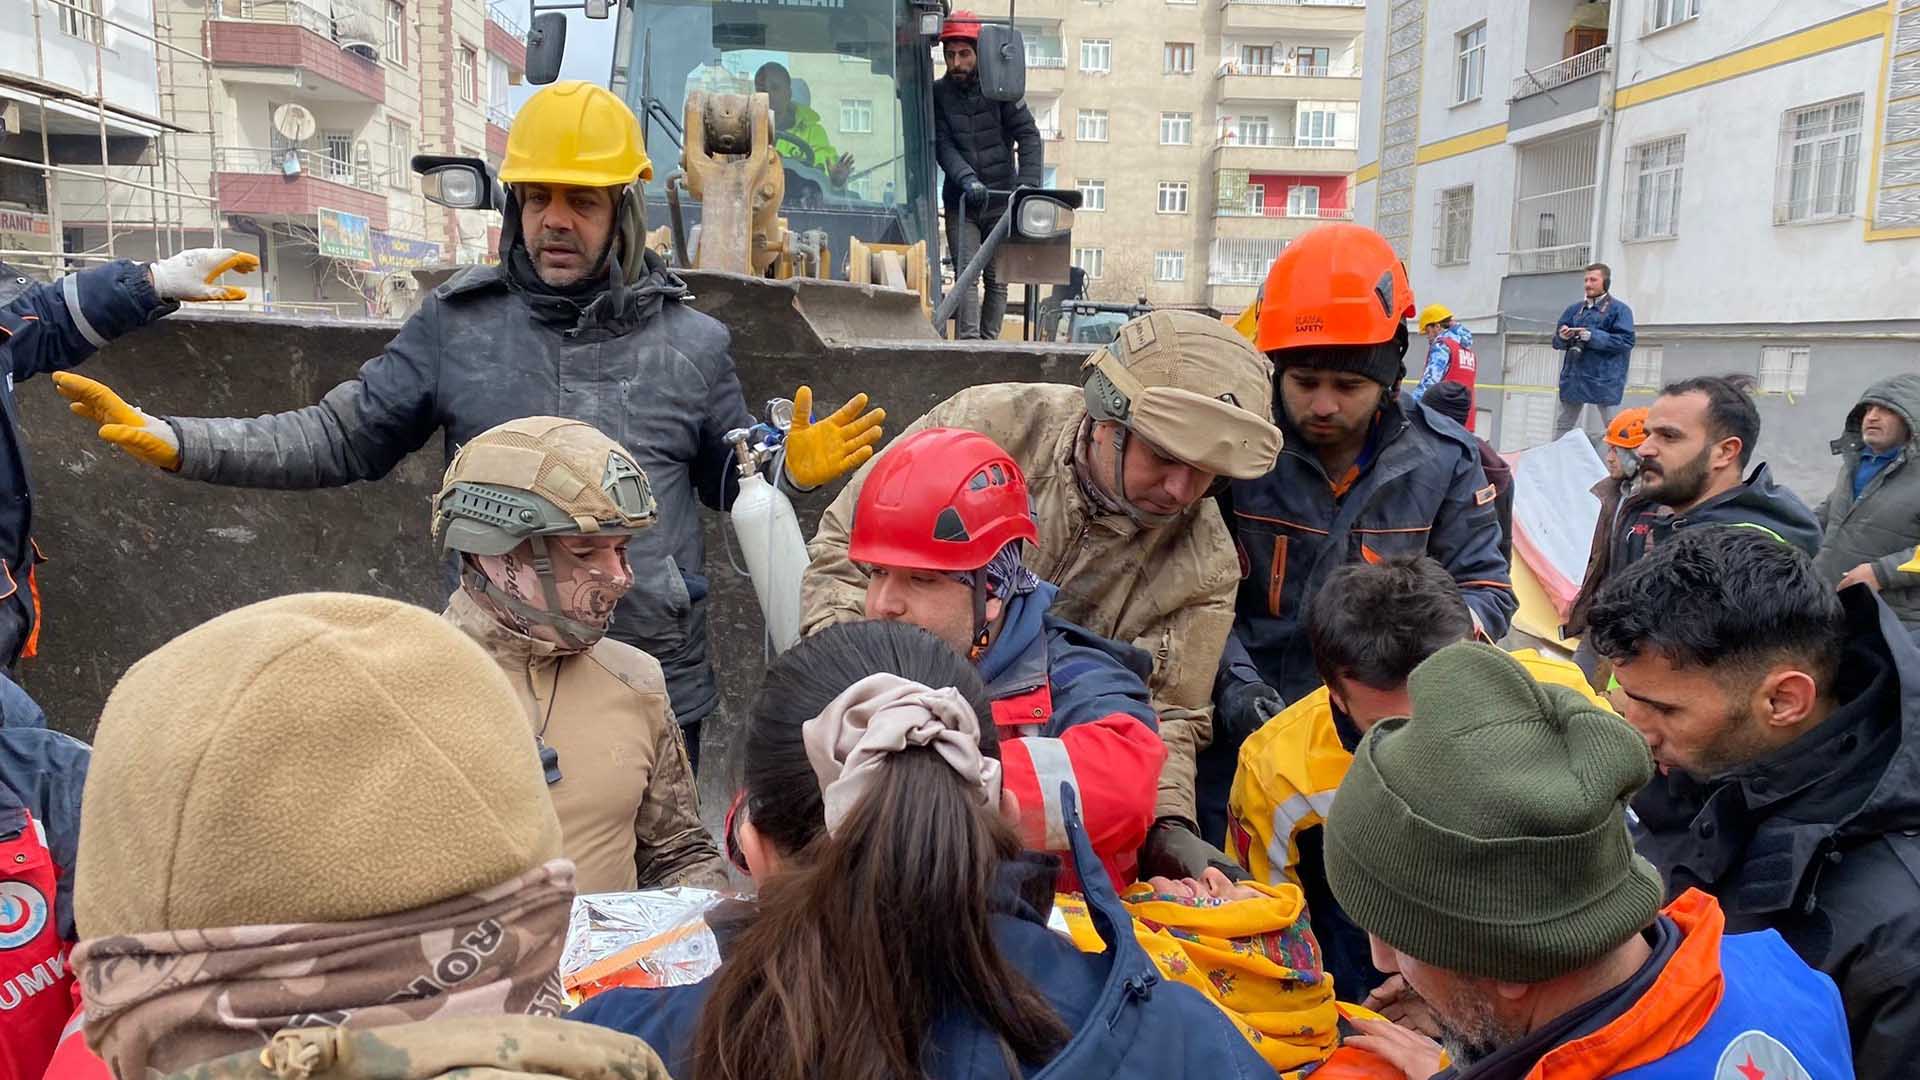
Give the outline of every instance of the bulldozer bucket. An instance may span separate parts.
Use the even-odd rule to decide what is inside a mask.
[[[917,293],[866,284],[807,278],[771,279],[715,270],[679,270],[693,295],[692,306],[724,323],[732,334],[732,351],[737,363],[744,365],[759,358],[820,358],[842,345],[869,342],[938,340]]]

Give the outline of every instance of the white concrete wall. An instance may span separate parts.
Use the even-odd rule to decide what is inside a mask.
[[[39,0],[9,0],[0,21],[0,70],[44,80],[90,97],[104,89],[104,98],[118,105],[150,116],[158,116],[158,79],[155,44],[132,31],[152,35],[154,28],[152,0],[101,0],[101,16],[128,28],[103,23],[101,46],[97,52],[94,42],[62,32],[61,8]],[[40,43],[37,51],[35,37],[37,7]]]
[[[1623,110],[1618,115],[1599,258],[1614,266],[1619,290],[1633,304],[1638,321],[1651,324],[1770,323],[1911,319],[1919,315],[1911,284],[1920,269],[1920,239],[1865,241],[1864,220],[1877,122],[1882,41],[1874,40]],[[1781,124],[1788,110],[1854,94],[1865,95],[1854,216],[1805,224],[1774,225]],[[1686,136],[1677,238],[1623,243],[1620,229],[1630,180],[1624,165],[1633,145],[1672,133]],[[1700,26],[1680,26],[1647,39],[1663,58],[1699,50],[1687,39],[1716,29],[1703,13]],[[1634,70],[1651,70],[1658,61],[1637,41],[1629,41],[1625,59]]]

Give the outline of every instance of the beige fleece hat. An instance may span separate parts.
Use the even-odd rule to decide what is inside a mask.
[[[498,883],[561,855],[560,833],[525,716],[501,670],[473,641],[433,612],[392,600],[351,594],[313,593],[283,597],[237,609],[180,635],[134,665],[112,692],[101,717],[85,791],[75,889],[76,920],[82,936],[358,919],[408,910]]]
[[[1221,476],[1252,480],[1271,470],[1282,447],[1282,433],[1272,420],[1273,364],[1230,327],[1216,319],[1188,310],[1163,310],[1138,316],[1122,326],[1116,339],[1084,361],[1087,412],[1096,419],[1118,421],[1181,461]]]

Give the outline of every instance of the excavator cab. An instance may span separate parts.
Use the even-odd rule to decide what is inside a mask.
[[[972,289],[987,260],[998,262],[1001,280],[1034,284],[1067,281],[1075,191],[1028,189],[1003,194],[1011,209],[946,289],[941,274],[940,175],[934,149],[934,55],[947,7],[939,0],[617,0],[610,86],[640,118],[655,173],[644,185],[649,246],[666,256],[716,311],[739,302],[762,311],[794,310],[808,325],[798,339],[844,340],[942,335],[959,291]],[[413,161],[434,201],[462,208],[499,208],[503,200],[482,162],[422,155]],[[1002,23],[981,25],[979,72],[988,96],[1017,101],[1024,90],[1024,48],[1017,30]],[[557,76],[568,31],[563,9],[581,5],[530,0],[533,15],[527,63],[529,82],[550,82]],[[786,282],[792,303],[769,295],[772,282]],[[770,349],[787,330],[766,327]]]

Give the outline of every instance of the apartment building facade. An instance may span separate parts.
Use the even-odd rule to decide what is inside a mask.
[[[1762,5],[1709,0],[1377,0],[1368,10],[1366,66],[1386,73],[1363,92],[1357,217],[1386,233],[1405,257],[1419,301],[1446,303],[1475,330],[1483,382],[1507,388],[1480,398],[1503,450],[1535,444],[1549,434],[1560,358],[1546,343],[1564,306],[1579,298],[1581,270],[1595,260],[1612,265],[1615,294],[1633,306],[1639,331],[1627,403],[1645,403],[1663,383],[1693,374],[1743,372],[1760,380],[1764,456],[1802,492],[1824,494],[1833,467],[1827,446],[1864,385],[1887,372],[1916,370],[1920,325],[1905,282],[1920,249],[1920,5],[1911,1]]]
[[[1288,240],[1321,221],[1350,218],[1349,184],[1357,162],[1363,0],[1153,0],[1124,4],[1103,0],[1023,0],[1014,10],[1027,47],[1027,103],[1042,131],[1048,183],[1079,190],[1084,200],[1074,226],[1074,263],[1087,273],[1090,296],[1237,311],[1251,301],[1268,265]]]
[[[181,142],[171,162],[179,197],[163,220],[126,224],[150,193],[110,183],[62,180],[61,242],[68,251],[107,252],[123,257],[154,258],[180,248],[217,242],[259,254],[261,270],[240,280],[252,293],[248,306],[321,315],[392,317],[405,312],[418,295],[411,271],[488,260],[498,234],[495,214],[448,211],[427,202],[408,163],[415,152],[459,153],[498,161],[506,146],[507,88],[525,69],[524,9],[501,0],[28,0],[53,7],[77,3],[116,10],[147,4],[158,58],[150,63],[154,117]]]

